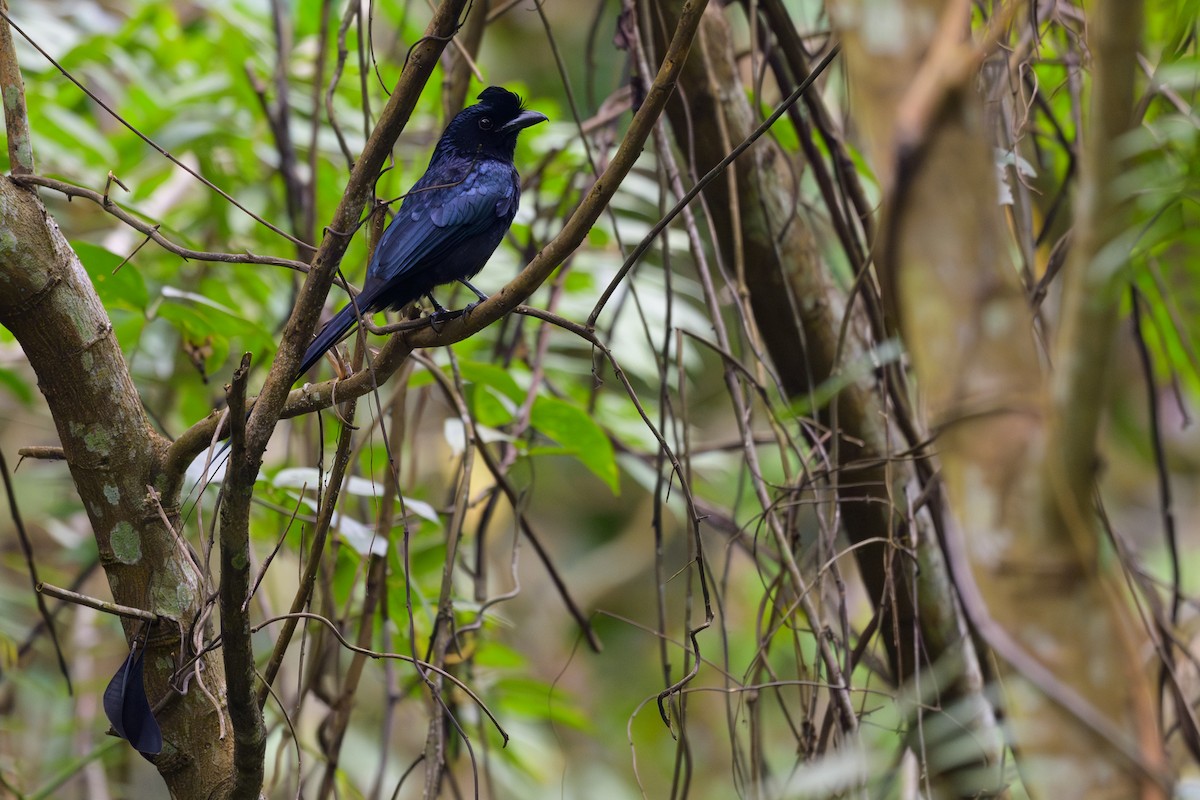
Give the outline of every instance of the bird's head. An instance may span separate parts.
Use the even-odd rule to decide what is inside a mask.
[[[543,113],[524,109],[520,96],[506,89],[492,86],[483,90],[478,97],[479,102],[466,108],[454,117],[439,141],[438,149],[452,149],[464,155],[475,155],[506,160],[512,160],[518,134],[522,129],[548,120]]]

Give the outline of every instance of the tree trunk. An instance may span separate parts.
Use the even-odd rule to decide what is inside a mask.
[[[946,778],[964,797],[999,787],[1000,739],[991,709],[982,695],[983,681],[973,645],[967,635],[929,517],[914,519],[903,505],[906,490],[920,492],[911,462],[892,455],[906,446],[897,432],[889,429],[882,392],[873,375],[849,382],[817,416],[821,425],[835,431],[837,442],[826,445],[832,460],[842,530],[855,547],[854,556],[869,596],[880,613],[880,631],[897,685],[912,681],[925,699],[954,717],[954,730],[970,730],[977,747],[968,755],[957,751],[955,763],[938,766],[934,750],[928,752],[935,784],[941,769],[957,774]],[[803,208],[795,206],[796,189],[790,170],[780,167],[788,156],[766,136],[733,162],[725,178],[714,180],[704,192],[712,230],[728,271],[734,274],[788,400],[810,398],[821,385],[842,375],[847,365],[865,357],[869,330],[859,305],[847,312],[843,295],[822,260]],[[721,10],[710,8],[679,82],[679,100],[667,106],[677,142],[698,174],[706,173],[754,131],[760,121],[750,105],[734,57],[730,29]],[[841,339],[843,314],[852,314],[845,343]],[[674,13],[656,6],[650,15]]]
[[[219,653],[210,653],[173,680],[175,673],[192,655],[193,628],[205,607],[204,583],[183,540],[166,526],[179,526],[179,485],[168,485],[164,463],[168,442],[150,427],[108,318],[80,262],[34,193],[0,176],[0,231],[2,241],[0,322],[16,336],[37,375],[57,429],[71,475],[91,524],[115,602],[148,610],[160,617],[150,632],[145,661],[146,690],[153,708],[164,704],[156,714],[165,739],[162,753],[152,758],[176,800],[217,800],[232,770],[232,739],[221,737],[225,689],[224,671]],[[142,623],[124,621],[127,640],[141,634]],[[187,688],[186,694],[175,695],[170,683]]]
[[[895,0],[885,15],[877,4],[848,0],[831,4],[831,17],[842,27],[851,99],[868,157],[885,191],[888,226],[881,247],[881,281],[895,290],[894,303],[936,443],[948,497],[964,546],[954,574],[973,620],[1006,667],[1006,712],[1012,721],[1023,778],[1031,795],[1056,799],[1164,797],[1155,771],[1162,758],[1153,735],[1133,739],[1151,725],[1146,680],[1136,659],[1146,634],[1132,624],[1120,582],[1099,563],[1092,497],[1094,478],[1092,460],[1063,464],[1055,438],[1048,433],[1049,392],[1034,338],[1031,309],[1010,256],[1010,240],[998,201],[995,166],[974,81],[982,55],[968,37],[971,4],[941,0]],[[1071,486],[1073,518],[1051,519],[1040,499]],[[1071,398],[1070,409],[1102,407],[1095,388]],[[1062,352],[1054,361],[1060,370],[1074,355]],[[1107,338],[1110,332],[1092,330],[1087,336]],[[1095,426],[1084,433],[1092,450]]]

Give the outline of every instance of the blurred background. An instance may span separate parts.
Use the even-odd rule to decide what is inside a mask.
[[[924,769],[905,744],[920,687],[896,688],[841,517],[826,454],[809,444],[822,410],[844,385],[905,361],[894,337],[847,356],[843,372],[799,401],[782,391],[748,314],[737,271],[709,246],[710,221],[691,231],[679,220],[653,241],[599,315],[595,330],[623,369],[571,332],[516,313],[453,347],[426,350],[358,406],[353,461],[311,607],[356,639],[373,556],[387,571],[367,638],[373,651],[428,655],[448,551],[456,637],[445,667],[488,706],[449,686],[445,706],[468,739],[450,734],[445,797],[538,798],[925,796]],[[38,173],[99,191],[185,248],[306,259],[307,254],[161,156],[131,128],[300,241],[319,242],[370,129],[431,13],[426,3],[375,0],[356,17],[326,0],[49,1],[10,4],[11,18],[67,72],[123,118],[118,121],[18,36]],[[1178,635],[1187,644],[1196,631],[1198,390],[1195,192],[1197,186],[1194,59],[1181,68],[1175,110],[1152,110],[1140,173],[1145,255],[1133,280],[1147,303],[1141,329],[1154,379],[1149,394],[1126,300],[1103,436],[1100,490],[1108,520],[1154,583],[1172,575],[1161,484],[1168,482],[1185,608]],[[621,2],[475,2],[489,16],[473,59],[450,47],[375,188],[380,201],[399,197],[421,173],[447,118],[488,84],[506,85],[552,121],[523,133],[515,159],[526,186],[512,234],[475,282],[486,293],[502,288],[557,232],[613,154],[646,78],[631,68]],[[172,439],[225,403],[225,387],[243,351],[254,354],[253,392],[264,377],[302,276],[283,267],[181,259],[87,201],[43,189],[40,196],[94,280],[154,428]],[[107,730],[100,695],[129,650],[114,616],[48,600],[75,693],[69,696],[35,598],[13,520],[0,518],[0,775],[12,797],[165,798],[158,772]],[[87,516],[62,462],[20,458],[18,449],[56,445],[59,438],[20,346],[0,327],[0,441],[41,581],[109,600]],[[256,487],[252,532],[256,565],[272,558],[253,603],[256,624],[290,606],[315,519],[318,494],[342,425],[333,410],[280,423]],[[356,689],[335,776],[337,797],[421,797],[424,753],[432,714],[423,680],[402,660],[368,658]],[[353,657],[316,623],[298,632],[268,705],[267,797],[314,797],[328,758],[329,726]],[[677,200],[657,144],[647,148],[598,224],[529,303],[582,325],[633,249]],[[1057,236],[1045,210],[1061,191],[1060,221],[1068,215],[1071,163],[1052,124],[1071,125],[1070,15],[1052,19],[1034,67],[1047,107],[1025,107],[1027,140],[996,161],[1011,220],[1014,190],[1044,197],[1032,215],[1049,230],[1026,266],[1044,275]],[[855,274],[794,120],[784,117],[768,135],[788,196],[835,293],[849,292]],[[742,95],[760,122],[784,97],[742,3],[722,9]],[[850,747],[834,725],[818,643],[829,635],[849,670],[860,727]],[[881,191],[854,144],[841,63],[836,62],[817,84],[872,209]],[[799,613],[759,490],[778,506],[822,619]],[[202,490],[198,464],[183,498],[184,537],[203,552],[220,478]],[[826,50],[831,25],[821,2],[784,3],[814,59]],[[385,540],[375,535],[389,456],[395,459],[403,501]],[[364,225],[341,264],[346,280],[361,286],[368,249]],[[730,362],[753,377],[741,425],[727,385]],[[1148,16],[1149,49],[1168,41],[1174,18],[1163,3]],[[710,298],[733,333],[730,354],[717,347]],[[678,166],[689,186],[702,174],[676,139]],[[501,478],[466,446],[477,437],[488,444]],[[1152,406],[1163,445],[1161,476],[1149,432]],[[278,627],[256,632],[255,651],[265,660]],[[592,629],[596,653],[551,571]],[[473,299],[444,288],[438,300],[457,308]],[[657,431],[678,459],[679,473],[658,448]],[[702,241],[713,264],[698,266],[694,241]],[[326,312],[341,308],[346,294],[335,286]],[[275,114],[292,140],[290,167]],[[535,551],[522,527],[536,535],[551,567]],[[681,694],[659,694],[689,676]]]

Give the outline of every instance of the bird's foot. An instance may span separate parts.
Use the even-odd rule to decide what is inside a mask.
[[[473,292],[477,297],[479,302],[485,301],[490,298],[482,292],[466,279],[460,279],[459,282]],[[468,309],[472,308],[479,303],[475,303],[468,307]]]
[[[449,312],[435,299],[431,293],[427,293],[425,296],[433,307],[435,311],[427,317],[430,326],[435,333],[441,333],[440,324],[448,319]]]
[[[440,315],[445,315],[447,311],[433,296],[431,293],[427,293],[425,296],[434,308],[435,314]]]
[[[426,317],[430,326],[435,332],[440,334],[442,324],[451,320],[456,319],[469,312],[469,309],[451,310],[443,308],[438,310]]]

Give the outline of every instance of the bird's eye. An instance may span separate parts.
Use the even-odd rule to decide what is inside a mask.
[[[493,126],[493,123],[491,119],[487,117],[479,119],[479,127],[483,130],[491,130]]]

